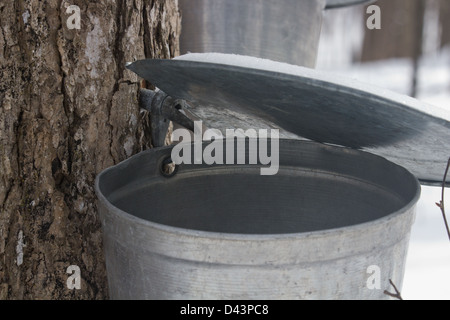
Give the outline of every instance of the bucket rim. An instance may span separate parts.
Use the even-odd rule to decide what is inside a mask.
[[[304,144],[320,145],[321,147],[335,149],[344,149],[348,152],[369,156],[380,161],[386,162],[402,170],[411,178],[415,185],[415,193],[411,200],[400,209],[384,216],[367,222],[336,228],[313,231],[294,233],[272,234],[253,234],[227,233],[198,230],[171,226],[151,221],[137,217],[113,205],[102,192],[100,186],[100,181],[105,174],[124,166],[138,157],[144,156],[157,150],[170,150],[174,146],[168,146],[156,149],[150,149],[139,153],[117,164],[102,171],[95,179],[95,192],[100,202],[106,207],[107,211],[124,220],[146,227],[176,235],[190,237],[194,236],[207,239],[223,240],[228,241],[266,241],[270,240],[275,241],[296,240],[329,237],[340,233],[357,232],[387,225],[406,214],[410,214],[412,210],[417,204],[421,196],[421,185],[417,177],[405,168],[382,157],[365,151],[338,146],[323,144],[317,142],[289,139],[279,139],[288,142]]]

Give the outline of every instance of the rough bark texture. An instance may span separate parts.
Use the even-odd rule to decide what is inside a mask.
[[[0,226],[0,299],[107,299],[107,283],[103,258],[101,226],[97,214],[93,180],[99,172],[148,147],[149,141],[137,100],[140,79],[123,68],[126,62],[149,57],[170,58],[178,54],[180,19],[176,0],[124,0],[90,1],[82,0],[0,1]],[[65,284],[69,275],[66,271],[71,264],[81,268],[81,290],[69,290]],[[65,12],[68,5],[77,5],[81,10],[81,29],[69,30],[66,23],[70,15]]]

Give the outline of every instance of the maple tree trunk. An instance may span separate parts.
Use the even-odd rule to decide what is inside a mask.
[[[137,102],[140,80],[124,67],[126,62],[146,58],[171,58],[179,53],[180,16],[177,0],[134,0],[88,1],[84,0],[54,1],[17,0],[0,2],[0,253],[0,299],[104,299],[108,297],[107,283],[103,257],[101,225],[97,213],[94,183],[97,174],[105,169],[151,146],[144,119]],[[72,265],[80,267],[81,290],[70,290],[66,283],[69,276],[66,269]],[[71,4],[80,8],[80,29],[70,29],[67,22],[72,13],[66,11]]]

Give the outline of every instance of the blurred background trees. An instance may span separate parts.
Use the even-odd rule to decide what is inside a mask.
[[[441,45],[449,45],[450,43],[450,1],[446,0],[440,0],[439,3],[439,8],[441,28]]]
[[[366,21],[369,16],[366,12],[367,6],[360,6],[336,10],[331,10],[326,12],[322,38],[322,45],[319,63],[328,68],[337,64],[348,63],[365,63],[391,59],[411,59],[411,70],[409,95],[416,97],[418,88],[419,74],[421,59],[425,54],[436,53],[450,46],[450,0],[379,0],[373,3],[381,8],[381,30],[369,30],[366,26]]]

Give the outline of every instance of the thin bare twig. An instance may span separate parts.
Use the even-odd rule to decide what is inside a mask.
[[[391,279],[389,281],[391,285],[394,289],[396,293],[391,293],[386,290],[383,293],[389,296],[390,296],[399,300],[403,300],[403,299],[400,292],[399,291]]]
[[[440,202],[441,203],[436,203],[436,204],[441,210],[446,228],[449,239],[450,241],[450,231],[449,226],[446,215],[445,208],[445,199],[444,201],[445,195],[445,190],[447,177],[450,169],[450,157],[448,161],[448,162],[444,176],[442,187],[442,198]]]

